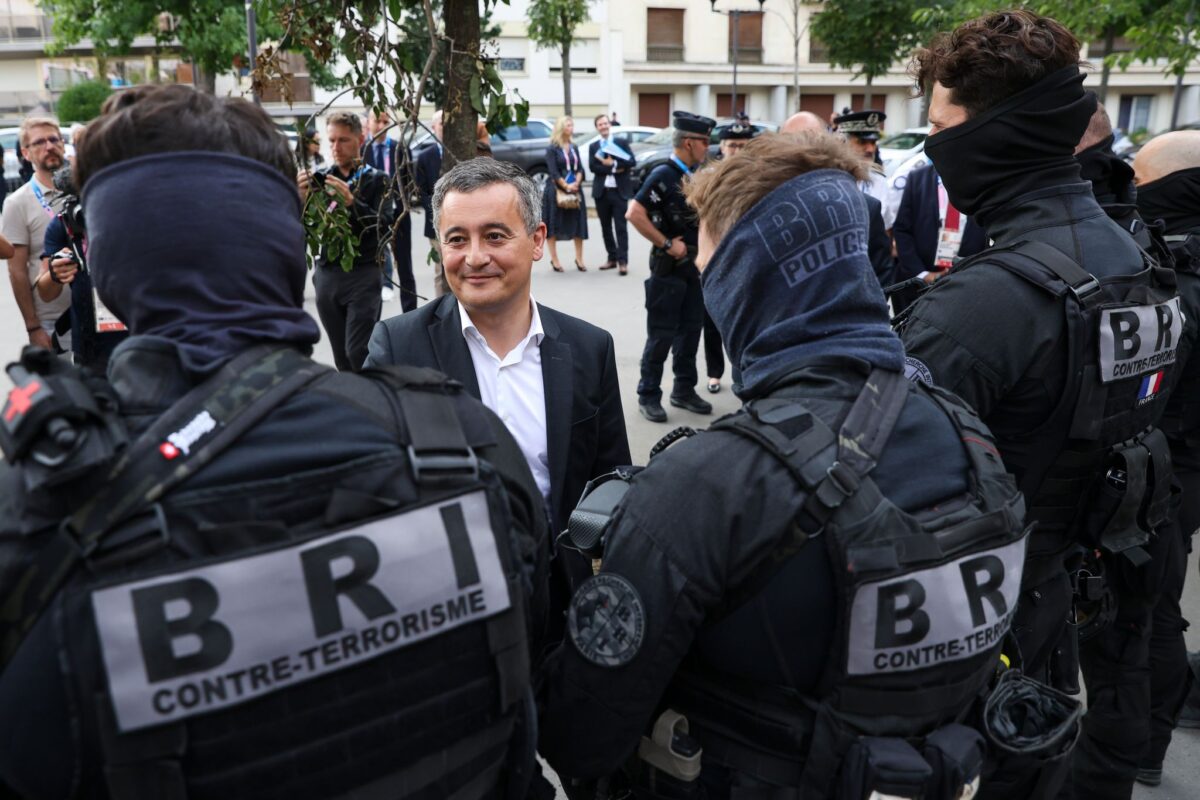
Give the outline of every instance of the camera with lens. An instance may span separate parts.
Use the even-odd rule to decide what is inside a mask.
[[[53,182],[60,195],[55,201],[59,216],[67,232],[75,258],[81,269],[85,268],[79,246],[86,235],[86,229],[82,204],[73,180],[71,165],[68,163],[55,172]]]

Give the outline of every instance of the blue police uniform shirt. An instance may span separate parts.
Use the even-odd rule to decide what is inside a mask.
[[[646,210],[654,225],[667,236],[683,238],[686,245],[695,247],[698,242],[698,226],[694,212],[687,204],[682,191],[682,181],[686,173],[673,160],[653,170],[643,183],[635,198]]]

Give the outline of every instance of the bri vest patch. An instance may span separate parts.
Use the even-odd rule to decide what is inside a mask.
[[[942,565],[877,582],[858,585],[852,604],[849,625],[847,674],[851,675],[877,675],[925,669],[973,657],[998,645],[1009,628],[1020,590],[1026,538],[1002,547],[969,555]]]
[[[1153,372],[1174,363],[1184,324],[1179,297],[1163,303],[1102,310],[1100,316],[1100,378],[1104,384]]]
[[[498,614],[510,607],[506,576],[491,525],[485,492],[479,491],[363,524],[287,547],[100,589],[91,596],[110,692],[121,731],[131,731],[229,707],[362,662]]]

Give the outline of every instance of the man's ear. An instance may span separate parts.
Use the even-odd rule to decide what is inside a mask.
[[[545,223],[541,221],[531,235],[534,243],[533,260],[537,261],[541,259],[547,235],[547,227]]]

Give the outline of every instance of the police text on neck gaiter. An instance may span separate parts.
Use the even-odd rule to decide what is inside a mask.
[[[1200,166],[1175,172],[1150,183],[1141,184],[1137,190],[1137,205],[1139,213],[1146,222],[1165,221],[1167,234],[1180,234],[1200,229]]]
[[[931,159],[955,208],[976,218],[986,229],[989,215],[1020,195],[1042,188],[1081,183],[1080,168],[1073,153],[1095,109],[1096,99],[1082,88],[1084,77],[1074,65],[1057,71],[986,112],[927,138],[924,153]]]
[[[206,375],[244,348],[259,342],[282,342],[308,348],[319,339],[319,329],[302,307],[306,270],[300,198],[294,184],[261,162],[228,153],[208,152],[174,152],[138,157],[103,168],[89,179],[82,194],[89,230],[89,267],[100,298],[128,327],[132,335],[159,335],[177,344],[184,367],[193,374]]]
[[[715,251],[702,277],[705,304],[725,343],[732,362],[741,370],[744,400],[762,393],[780,378],[818,358],[833,356],[854,357],[885,369],[903,370],[903,347],[889,324],[886,302],[867,256],[868,224],[866,202],[850,174],[839,170],[818,170],[798,176],[777,187],[734,224]]]

